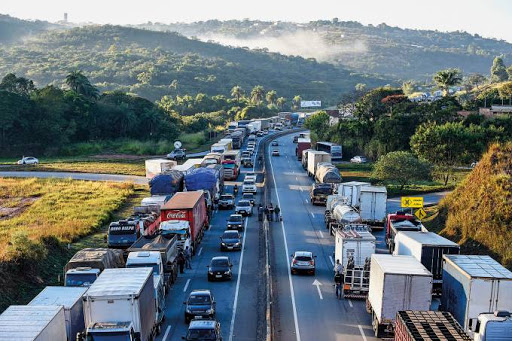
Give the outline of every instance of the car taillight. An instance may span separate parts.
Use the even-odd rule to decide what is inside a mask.
[[[298,263],[297,260],[292,260],[294,261],[291,263],[296,264]]]
[[[314,261],[312,260],[308,263],[310,263],[310,265],[314,265]]]

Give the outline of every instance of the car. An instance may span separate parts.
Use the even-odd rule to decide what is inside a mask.
[[[191,291],[189,295],[187,300],[182,303],[186,305],[185,312],[185,323],[189,323],[192,319],[197,318],[214,318],[216,313],[216,305],[214,297],[209,289],[201,289]]]
[[[175,150],[168,154],[167,153],[167,157],[168,159],[177,160],[182,160],[186,159],[186,150],[184,149],[175,149]]]
[[[264,130],[263,133],[264,135],[268,135],[269,133],[269,131],[268,130]]]
[[[253,167],[254,165],[252,159],[249,157],[245,157],[247,158],[242,158],[242,163],[243,167]]]
[[[256,182],[257,177],[255,173],[253,172],[247,172],[244,177],[244,181],[252,181]]]
[[[37,158],[33,157],[22,157],[22,159],[18,160],[17,163],[18,165],[33,164],[37,165],[39,162],[39,160]]]
[[[242,241],[240,233],[238,231],[230,230],[226,230],[220,238],[220,249],[221,251],[232,250],[241,250],[242,248]]]
[[[251,157],[251,153],[248,151],[243,151],[241,155],[242,158],[249,158]]]
[[[231,280],[232,278],[232,272],[231,268],[233,266],[228,256],[217,256],[212,258],[210,264],[207,266],[208,270],[208,281],[219,280],[224,280],[222,279]]]
[[[235,213],[240,214],[244,216],[252,216],[253,212],[253,207],[250,201],[246,200],[239,200],[237,204],[235,209]]]
[[[253,193],[244,193],[243,192],[241,200],[242,199],[243,200],[248,200],[251,204],[252,205],[256,204],[255,203],[255,197]]]
[[[295,274],[299,272],[306,272],[312,275],[315,275],[315,260],[316,256],[314,256],[312,252],[306,251],[297,251],[291,255],[292,260],[291,261],[291,275]]]
[[[227,221],[227,229],[230,230],[234,230],[243,231],[244,229],[244,220],[242,215],[240,214],[231,214]]]
[[[278,141],[276,141],[276,140],[272,142],[271,145],[272,146],[278,146],[278,144],[279,146]]]
[[[298,143],[298,140],[299,136],[297,135],[296,134],[293,138],[293,143]]]
[[[220,323],[214,319],[210,320],[192,320],[188,328],[187,335],[181,338],[184,340],[189,341],[195,340],[194,341],[206,340],[211,341],[222,341],[223,339],[221,334],[221,330]]]
[[[221,195],[218,201],[219,210],[220,208],[224,208],[231,209],[235,206],[235,199],[233,195],[231,194],[224,194],[222,195]]]
[[[256,135],[257,137],[261,137],[265,134],[261,131],[258,131]]]
[[[349,162],[354,163],[366,163],[367,161],[366,157],[360,156],[355,156],[349,160],[351,161]]]
[[[272,149],[272,156],[280,156],[280,153],[278,149],[274,149],[273,151]]]
[[[253,145],[248,145],[247,150],[247,151],[251,153],[251,155],[253,154],[255,150],[255,146]]]
[[[249,180],[244,180],[242,187],[242,193],[257,193],[257,187],[255,181]]]

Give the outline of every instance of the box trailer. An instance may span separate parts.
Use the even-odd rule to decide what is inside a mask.
[[[151,159],[149,160],[145,160],[145,164],[146,176],[147,179],[151,179],[156,176],[172,169],[176,166],[177,166],[177,162],[172,160],[162,159]]]
[[[396,323],[394,341],[438,341],[442,340],[457,341],[470,341],[472,340],[450,313],[437,311],[398,311],[396,318]]]
[[[23,306],[15,305],[7,308],[0,316],[0,340],[11,341],[23,340],[24,341],[67,341],[67,335],[66,330],[64,308],[61,306],[41,306],[31,305]]]
[[[350,181],[352,182],[345,182],[341,183],[338,187],[338,194],[342,196],[350,198],[349,204],[354,207],[359,208],[359,203],[361,188],[364,186],[371,186],[371,184],[367,182]]]
[[[296,155],[299,161],[300,160],[301,160],[303,156],[303,151],[307,149],[311,149],[311,140],[308,138],[298,138],[296,150]]]
[[[298,158],[301,162],[303,169],[307,170],[308,152],[312,150],[312,149],[309,148],[302,151],[302,156]]]
[[[320,151],[311,150],[309,151],[308,152],[308,163],[307,168],[308,176],[313,176],[316,174],[317,164],[321,162],[331,162],[331,159],[330,154]]]
[[[470,330],[470,319],[476,319],[482,313],[502,310],[506,310],[510,311],[512,307],[512,273],[496,261],[489,256],[471,255],[445,255],[443,257],[443,281],[441,301],[441,305],[442,309],[451,312],[454,317],[466,330]]]
[[[359,205],[358,205],[362,221],[366,223],[370,224],[374,227],[379,226],[383,227],[387,212],[386,213],[387,205],[387,190],[385,186],[362,186],[360,189]]]
[[[68,340],[75,340],[77,333],[83,331],[85,327],[84,323],[83,306],[82,296],[87,292],[88,288],[82,287],[71,287],[51,286],[47,286],[27,305],[32,306],[62,306],[64,309],[64,313],[66,329]]]
[[[385,335],[392,335],[394,329],[395,319],[398,312],[405,310],[416,310],[425,311],[430,309],[432,298],[432,275],[421,263],[411,256],[397,256],[382,254],[373,254],[371,258],[369,292],[367,300],[367,311],[372,314],[372,326],[376,337],[381,337]]]
[[[434,296],[440,296],[442,291],[443,259],[443,254],[460,254],[460,249],[459,245],[435,233],[431,232],[402,231],[397,234],[395,238],[395,246],[394,255],[409,255],[414,257],[424,265],[433,275],[433,292]]]

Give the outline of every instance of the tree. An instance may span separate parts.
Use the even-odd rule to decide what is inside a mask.
[[[402,83],[402,87],[401,87],[404,94],[404,95],[409,96],[415,91],[415,86],[413,81],[407,81]]]
[[[493,64],[491,68],[491,81],[492,83],[496,83],[504,81],[508,79],[507,69],[506,68],[502,57],[495,57],[493,61]]]
[[[387,112],[386,104],[382,103],[382,99],[392,95],[403,95],[402,90],[385,87],[380,88],[372,89],[358,100],[356,103],[356,109],[354,113],[357,118],[369,121],[375,121],[381,116]]]
[[[276,103],[278,107],[280,110],[284,110],[284,105],[285,105],[287,101],[286,98],[282,97],[279,97],[276,101]]]
[[[443,92],[444,96],[449,96],[449,87],[460,84],[462,81],[462,77],[460,69],[448,69],[439,71],[434,75],[433,79],[436,84]]]
[[[33,81],[22,77],[17,77],[12,73],[8,73],[2,80],[0,84],[0,90],[4,90],[10,92],[15,93],[22,96],[29,96],[29,94],[35,90],[35,87]]]
[[[512,81],[512,65],[511,65],[506,69],[508,76],[508,80]]]
[[[486,79],[486,77],[481,74],[477,73],[474,73],[469,76],[467,82],[477,89],[481,84],[485,83]]]
[[[417,159],[412,153],[405,151],[394,151],[396,152],[391,152],[379,158],[374,167],[372,176],[377,179],[384,181],[390,181],[398,183],[401,189],[415,181],[430,180],[431,178],[430,165]]]
[[[301,104],[302,98],[300,95],[295,95],[292,101],[292,106],[294,110],[298,110],[299,109]]]
[[[363,83],[359,83],[355,85],[355,89],[356,91],[361,93],[365,91],[367,86],[367,85]]]
[[[271,106],[276,104],[277,96],[277,92],[274,90],[270,90],[272,91],[267,92],[266,97],[267,103]]]
[[[242,87],[241,87],[237,85],[231,89],[231,96],[236,99],[237,103],[240,102],[240,98],[244,96],[245,92]]]
[[[65,81],[69,88],[76,93],[84,96],[90,98],[96,98],[100,95],[98,89],[93,86],[89,81],[87,77],[80,71],[75,70],[69,73],[66,77]]]
[[[264,90],[263,86],[259,85],[253,88],[251,92],[251,101],[253,104],[260,105],[264,98],[265,91]]]
[[[310,116],[305,120],[304,125],[306,128],[312,130],[321,141],[326,136],[329,129],[329,115],[324,111],[320,111]]]
[[[509,105],[512,104],[512,81],[510,82],[504,83],[504,84],[500,86],[498,90],[499,92],[499,94],[502,100],[507,99],[509,100]]]

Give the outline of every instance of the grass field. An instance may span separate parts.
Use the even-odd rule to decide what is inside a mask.
[[[145,166],[143,160],[99,161],[89,160],[91,161],[70,161],[48,162],[43,162],[38,165],[11,165],[0,167],[0,171],[48,171],[71,172],[99,173],[104,174],[115,174],[130,175],[145,176]]]

